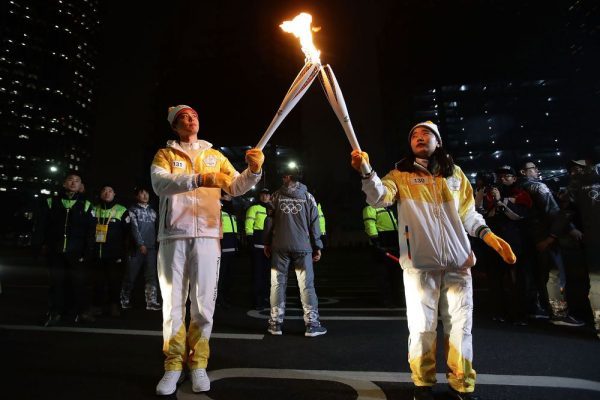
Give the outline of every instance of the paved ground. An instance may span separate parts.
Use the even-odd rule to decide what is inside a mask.
[[[401,305],[396,309],[381,308],[378,304],[368,251],[363,248],[327,251],[317,268],[317,291],[320,298],[323,324],[330,330],[327,335],[315,338],[305,338],[295,287],[289,289],[289,317],[284,326],[284,336],[274,337],[266,334],[266,311],[254,311],[249,306],[250,265],[245,258],[240,258],[237,267],[234,304],[230,309],[219,308],[216,313],[209,368],[212,384],[211,392],[194,395],[187,380],[171,398],[186,399],[412,399],[412,390],[407,362],[407,330],[404,310]],[[46,302],[47,280],[42,263],[11,249],[0,250],[0,279],[3,291],[0,297],[0,326],[2,399],[136,399],[155,398],[154,388],[162,373],[161,313],[143,310],[139,289],[136,307],[119,318],[103,317],[93,324],[77,325],[68,321],[55,328],[42,328]],[[600,399],[600,342],[589,328],[564,328],[537,322],[523,328],[492,322],[488,311],[485,279],[475,270],[474,364],[478,372],[478,392],[483,399]],[[445,399],[444,363],[440,362],[436,399]],[[441,345],[438,360],[443,360]]]

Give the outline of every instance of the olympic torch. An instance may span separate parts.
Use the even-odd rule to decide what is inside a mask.
[[[292,84],[273,119],[261,138],[256,147],[262,150],[269,140],[277,128],[302,97],[311,85],[319,72],[320,64],[316,64],[311,62],[307,62],[302,69]]]
[[[283,22],[280,26],[284,31],[294,34],[300,41],[302,50],[306,57],[304,66],[292,84],[271,123],[261,138],[256,147],[262,150],[269,140],[277,128],[302,97],[314,81],[318,74],[321,66],[319,57],[320,53],[313,44],[311,29],[312,15],[305,13],[301,13],[292,20]]]
[[[343,128],[349,142],[353,150],[361,151],[361,149],[352,125],[344,98],[336,78],[330,65],[326,65],[321,67],[319,78],[328,100]],[[361,170],[364,175],[369,174],[371,170],[370,166],[363,161],[361,165]]]

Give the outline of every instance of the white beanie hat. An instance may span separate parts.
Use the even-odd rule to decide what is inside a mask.
[[[413,131],[417,128],[419,127],[423,127],[428,129],[433,132],[437,139],[440,145],[442,145],[442,140],[437,125],[431,121],[426,121],[416,124],[410,131],[408,136],[409,144],[411,139]]]
[[[177,117],[182,111],[187,110],[191,110],[195,113],[197,114],[197,113],[192,107],[185,105],[178,105],[173,107],[169,107],[168,111],[168,115],[167,119],[170,125],[172,126],[175,121]]]

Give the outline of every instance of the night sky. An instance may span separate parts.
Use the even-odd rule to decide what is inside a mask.
[[[173,136],[166,121],[167,106],[187,103],[199,111],[200,137],[217,145],[254,145],[267,127],[292,81],[302,66],[304,58],[296,39],[279,28],[279,24],[303,11],[313,14],[313,25],[323,28],[313,36],[323,62],[332,65],[346,99],[352,121],[363,149],[369,152],[376,170],[384,174],[403,153],[408,128],[415,122],[403,102],[417,91],[437,84],[516,79],[560,78],[572,73],[568,34],[564,32],[570,2],[439,1],[259,1],[202,2],[189,0],[167,2],[106,2],[101,48],[97,117],[91,179],[98,182],[113,182],[120,191],[148,179],[149,164],[155,151]],[[360,185],[349,165],[349,148],[344,132],[316,82],[276,132],[271,142],[297,148],[302,154],[305,171],[323,170],[322,178],[310,183],[321,192],[333,178],[341,185]]]

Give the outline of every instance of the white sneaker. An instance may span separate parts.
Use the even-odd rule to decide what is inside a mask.
[[[156,387],[156,395],[170,395],[174,393],[177,389],[177,384],[182,382],[184,380],[184,376],[181,370],[175,370],[171,371],[166,371]]]
[[[210,381],[208,377],[204,368],[194,369],[190,370],[190,372],[192,383],[192,390],[196,393],[201,392],[205,392],[210,390]]]

